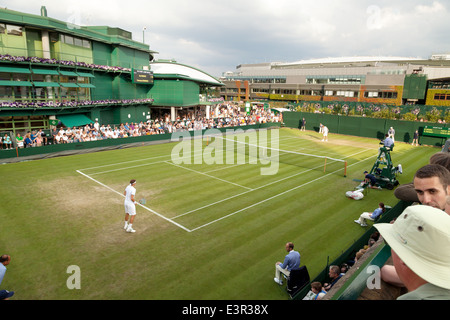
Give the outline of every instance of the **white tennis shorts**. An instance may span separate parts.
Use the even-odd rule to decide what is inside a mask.
[[[124,204],[125,209],[125,213],[129,214],[130,215],[136,215],[136,208],[134,203],[133,202],[125,201]]]

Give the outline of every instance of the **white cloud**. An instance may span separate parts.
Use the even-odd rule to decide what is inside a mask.
[[[104,25],[121,28],[132,32],[134,41],[142,41],[142,28],[146,26],[145,41],[154,50],[160,52],[159,58],[174,58],[181,63],[191,64],[216,76],[224,71],[233,70],[237,64],[276,61],[293,61],[302,59],[352,55],[395,55],[427,57],[437,51],[450,51],[450,38],[447,34],[449,16],[448,3],[443,1],[415,0],[408,1],[392,0],[369,1],[365,0],[318,1],[278,0],[231,0],[227,1],[211,0],[130,0],[126,1],[112,0],[42,0],[37,2],[26,0],[0,0],[0,6],[37,15],[42,4],[47,7],[49,17],[82,25]]]

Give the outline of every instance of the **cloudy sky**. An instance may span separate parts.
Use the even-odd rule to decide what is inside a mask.
[[[144,41],[153,50],[158,51],[157,59],[174,59],[179,62],[199,68],[216,77],[227,71],[234,71],[238,64],[279,61],[286,62],[317,58],[352,56],[399,56],[429,58],[432,53],[450,53],[450,1],[444,0],[385,0],[377,1],[355,0],[338,1],[324,0],[219,0],[107,0],[0,0],[0,7],[33,14],[40,14],[40,7],[45,4],[49,17],[79,25],[104,25],[121,28],[133,32],[133,40]]]

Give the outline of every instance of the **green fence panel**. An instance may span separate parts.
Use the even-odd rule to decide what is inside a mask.
[[[419,143],[424,145],[441,146],[445,144],[446,138],[427,136],[421,136],[425,126],[431,126],[446,127],[448,124],[426,122],[410,121],[377,118],[336,115],[304,112],[284,112],[283,115],[284,126],[292,128],[300,128],[301,124],[301,119],[304,117],[306,121],[306,129],[318,132],[320,122],[329,128],[331,134],[335,133],[351,135],[363,137],[374,138],[381,140],[383,139],[391,126],[395,129],[395,140],[400,142],[411,143],[416,129],[419,131]]]

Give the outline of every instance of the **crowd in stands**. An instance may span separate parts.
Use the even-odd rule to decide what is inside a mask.
[[[254,106],[249,114],[243,112],[239,106],[233,104],[223,103],[212,111],[208,120],[202,109],[196,112],[187,110],[181,110],[175,121],[171,121],[170,114],[164,114],[153,120],[136,123],[132,122],[128,123],[123,123],[119,125],[99,124],[98,121],[84,126],[72,127],[65,127],[53,128],[48,135],[44,130],[32,131],[28,132],[23,137],[19,132],[16,137],[16,143],[19,148],[34,147],[51,144],[75,143],[93,141],[108,139],[113,139],[170,133],[182,131],[190,131],[229,127],[233,127],[273,122],[282,122],[281,114],[276,114],[269,110],[259,107]],[[6,133],[3,140],[9,143],[3,142],[1,147],[6,146],[6,149],[12,148],[11,138]]]

